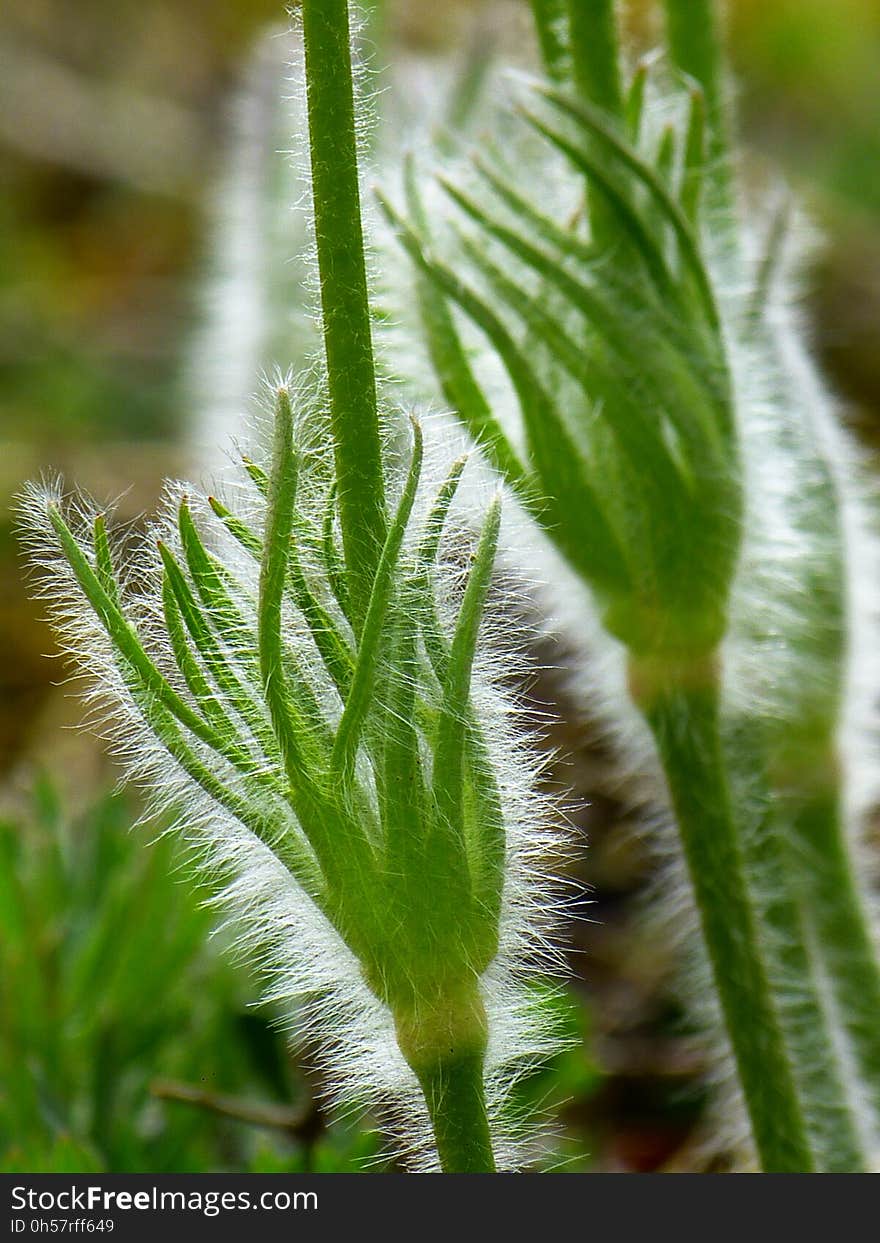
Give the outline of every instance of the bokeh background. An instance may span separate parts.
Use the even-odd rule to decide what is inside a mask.
[[[154,843],[160,826],[138,826],[135,798],[119,792],[98,744],[74,729],[80,706],[58,686],[65,674],[23,581],[8,505],[24,479],[54,468],[101,496],[127,490],[125,512],[150,510],[164,476],[185,470],[192,418],[181,376],[197,320],[197,292],[209,247],[207,206],[221,169],[232,100],[248,50],[261,29],[283,17],[278,0],[7,0],[0,10],[0,1168],[11,1170],[269,1170],[390,1168],[371,1124],[328,1120],[315,1103],[307,1056],[294,1057],[244,972],[208,936],[212,922],[166,840]],[[788,178],[825,234],[805,294],[816,350],[872,460],[880,440],[880,4],[871,0],[730,0],[728,7],[743,129],[757,175]],[[627,821],[612,797],[602,748],[566,722],[565,693],[549,679],[537,688],[560,716],[553,737],[568,757],[565,776],[589,802],[580,826],[590,842],[579,876],[593,887],[589,919],[572,930],[572,1050],[523,1088],[562,1120],[563,1136],[547,1153],[547,1167],[579,1171],[700,1169],[725,1157],[704,1147],[703,1069],[666,982],[669,965],[632,916],[650,867],[638,826]],[[393,40],[438,56],[460,54],[481,0],[399,1],[390,5]],[[648,0],[633,0],[625,7],[633,44],[649,47],[657,14]],[[520,37],[525,0],[493,4],[494,20],[508,39]]]

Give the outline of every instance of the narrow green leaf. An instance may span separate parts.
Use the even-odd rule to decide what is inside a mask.
[[[442,684],[446,678],[447,653],[441,625],[437,615],[436,602],[431,577],[438,558],[441,540],[451,506],[458,489],[463,471],[468,459],[466,454],[453,464],[437,496],[427,519],[417,553],[418,579],[421,590],[420,614],[424,640],[430,663],[437,679]]]
[[[597,162],[589,153],[570,142],[560,133],[544,123],[541,119],[526,110],[522,110],[524,119],[587,177],[592,188],[599,193],[615,220],[617,237],[627,243],[641,259],[661,298],[680,303],[680,298],[661,248],[635,210]]]
[[[718,220],[730,220],[733,200],[733,179],[730,156],[729,125],[725,96],[723,52],[716,14],[717,0],[665,0],[667,15],[667,33],[672,60],[681,70],[699,85],[705,98],[707,127],[707,173],[709,205]]]
[[[383,197],[378,198],[389,221],[396,229],[403,245],[415,262],[418,274],[419,308],[433,366],[446,399],[474,440],[484,451],[492,464],[516,491],[524,494],[529,488],[527,473],[492,409],[470,365],[447,301],[419,260],[422,250],[420,241]],[[424,233],[426,221],[414,174],[414,166],[411,159],[406,166],[408,206],[417,228]]]
[[[684,261],[690,269],[709,324],[716,332],[720,331],[720,322],[711,283],[689,223],[671,194],[651,167],[607,124],[602,116],[587,106],[573,102],[559,92],[538,87],[540,93],[555,107],[574,121],[585,133],[599,139],[620,165],[642,183],[661,208],[673,229]],[[579,162],[593,178],[602,176],[589,153],[585,151],[579,153]],[[544,127],[545,136],[562,150],[572,147],[564,137]],[[532,121],[540,128],[542,124],[536,117]]]
[[[557,316],[547,312],[540,301],[523,290],[486,256],[485,249],[468,240],[461,243],[466,255],[489,282],[500,303],[508,306],[577,383],[591,405],[589,417],[611,416],[605,419],[613,436],[634,467],[642,484],[648,504],[667,508],[680,499],[685,482],[662,434],[662,411],[643,406],[631,359],[623,355],[627,371],[617,373],[604,362],[602,350],[585,351],[582,343],[575,341],[561,325]],[[613,399],[611,411],[606,411],[602,400],[608,394]],[[609,326],[600,319],[603,328]]]
[[[413,421],[413,452],[406,484],[380,558],[359,643],[356,666],[351,688],[338,729],[332,757],[332,770],[348,782],[353,772],[357,749],[374,690],[382,632],[395,584],[394,577],[406,529],[415,499],[421,472],[423,453],[423,437],[418,423]]]
[[[277,760],[280,755],[262,706],[238,677],[200,607],[180,565],[169,548],[161,540],[158,545],[169,587],[175,599],[188,632],[208,671],[224,698],[230,703],[257,740],[260,746],[271,759]]]
[[[166,628],[177,666],[204,717],[227,739],[231,748],[237,735],[237,729],[222,707],[211,685],[190,648],[182,615],[167,572],[163,576],[162,597]],[[242,750],[241,755],[247,764],[250,759],[246,751]]]
[[[485,740],[472,705],[468,703],[466,723],[465,761],[473,802],[471,831],[465,833],[473,889],[475,912],[482,913],[487,929],[496,929],[502,894],[506,844],[506,831],[500,795]],[[440,542],[450,507],[458,487],[466,460],[462,458],[453,465],[437,496],[426,523],[417,558],[421,587],[418,611],[425,647],[434,673],[442,688],[446,684],[449,670],[450,649],[437,613],[435,596],[431,588],[431,576],[439,554]]]
[[[530,234],[548,243],[563,254],[571,257],[588,266],[597,264],[600,259],[600,252],[592,245],[579,236],[573,229],[561,227],[552,219],[542,213],[507,180],[488,164],[489,163],[478,154],[474,160],[474,167],[503,204],[527,224]]]
[[[221,502],[216,497],[208,496],[208,503],[213,513],[222,521],[229,532],[236,540],[255,560],[260,561],[262,557],[262,540],[251,529],[246,523],[234,514]]]
[[[691,93],[685,149],[684,176],[681,194],[682,209],[686,218],[695,229],[699,221],[700,206],[703,190],[703,181],[706,164],[706,134],[705,100],[701,90],[695,88]]]
[[[619,43],[616,25],[614,0],[568,0],[569,31],[575,81],[582,95],[612,116],[621,116],[623,111],[623,93],[621,80]]]
[[[441,838],[467,857],[467,844],[464,833],[464,788],[466,741],[470,714],[471,681],[478,637],[494,564],[501,521],[501,499],[497,496],[490,506],[463,598],[451,646],[434,751],[432,790],[437,814],[436,829]]]
[[[232,596],[233,583],[225,568],[206,550],[193,520],[187,498],[182,498],[178,513],[178,524],[184,556],[195,588],[204,606],[207,620],[223,642],[227,654],[249,672],[255,672],[257,667],[257,654],[255,649],[253,629]]]
[[[112,603],[119,609],[121,605],[118,584],[114,573],[112,555],[106,528],[106,523],[103,515],[96,515],[93,525],[93,536],[98,580]]]
[[[430,566],[436,562],[443,533],[451,506],[458,490],[463,472],[469,460],[469,454],[464,454],[453,463],[429,513],[419,546],[417,561],[420,566]]]
[[[620,267],[603,262],[601,252],[569,229],[561,227],[538,211],[535,206],[478,156],[473,165],[498,197],[523,223],[529,235],[545,241],[562,255],[574,259],[597,278],[604,288],[629,304],[634,313],[646,312],[644,317],[662,328],[664,333],[685,354],[692,358],[694,343],[682,314],[671,274],[667,266],[664,274],[658,269],[655,275],[663,285],[662,298],[655,295],[652,289],[639,279],[639,269],[629,274]],[[632,242],[641,252],[647,266],[665,260],[630,205],[620,200],[621,212],[630,222],[633,231]]]
[[[584,569],[605,588],[621,588],[624,564],[616,535],[611,531],[591,487],[583,458],[559,417],[551,399],[540,384],[529,363],[494,310],[450,268],[435,259],[427,259],[416,236],[397,218],[401,238],[414,261],[434,280],[441,292],[456,302],[492,343],[507,371],[517,395],[539,480],[546,479],[546,484],[531,485],[521,499],[551,533],[572,563]]]
[[[525,293],[488,259],[484,248],[465,245],[473,263],[486,274],[502,296],[533,327],[547,347],[555,354],[589,394],[601,388],[620,394],[638,428],[638,438],[627,438],[628,425],[616,421],[611,429],[645,476],[646,451],[664,475],[656,480],[662,490],[676,482],[677,472],[657,414],[665,412],[684,440],[699,465],[704,465],[708,450],[718,449],[724,462],[727,447],[718,436],[716,405],[707,403],[707,396],[717,400],[717,389],[704,390],[699,370],[693,366],[691,350],[682,357],[669,348],[669,343],[654,334],[646,317],[620,318],[619,305],[629,316],[630,308],[625,301],[617,303],[573,277],[552,258],[485,213],[479,205],[444,180],[443,185],[458,205],[478,224],[560,292],[585,316],[593,330],[610,345],[622,365],[620,375],[626,378],[615,385],[613,373],[603,365],[601,351],[586,352],[576,344],[536,300]],[[634,403],[627,398],[628,386],[636,396]]]
[[[389,618],[391,631],[387,674],[382,696],[383,722],[379,787],[385,832],[386,868],[394,884],[402,884],[406,890],[425,883],[423,868],[419,866],[424,854],[422,830],[428,819],[428,796],[422,769],[419,739],[413,723],[416,718],[416,692],[420,678],[417,647],[420,595],[419,585],[411,574],[405,579]]]
[[[570,71],[570,55],[568,47],[568,26],[566,6],[566,0],[531,0],[531,6],[543,62],[548,76],[556,81],[564,82]]]
[[[296,789],[309,777],[309,762],[300,742],[304,732],[304,725],[288,688],[284,647],[281,632],[283,602],[295,508],[298,466],[293,444],[293,425],[289,394],[284,387],[277,392],[272,470],[267,501],[266,524],[260,577],[258,615],[258,650],[263,689],[274,731],[291,785]]]
[[[656,158],[656,167],[658,175],[668,187],[672,185],[676,153],[676,133],[673,124],[667,124],[663,128]]]
[[[241,797],[218,779],[210,767],[202,762],[180,734],[170,713],[154,698],[145,692],[137,683],[132,683],[130,690],[148,726],[180,767],[213,799],[228,811],[274,853],[319,907],[325,908],[324,879],[316,859],[305,840],[294,830],[281,827],[289,814],[268,816],[258,809],[266,800],[266,791],[260,789],[260,782],[251,783],[251,797]]]
[[[289,552],[288,587],[294,602],[305,618],[319,654],[337,689],[344,697],[347,693],[354,665],[353,656],[335,620],[322,606],[310,588],[297,558],[295,543],[292,538]],[[227,529],[259,564],[263,558],[263,541],[248,528],[246,524],[215,498],[209,497],[209,503],[213,511],[223,522]]]
[[[360,890],[375,878],[375,865],[367,831],[369,820],[363,800],[356,800],[365,814],[357,822],[339,805],[328,811],[327,792],[323,787],[329,757],[317,743],[322,740],[319,722],[308,719],[318,711],[309,688],[308,717],[301,711],[307,683],[289,676],[291,664],[282,636],[282,609],[295,515],[297,463],[293,443],[293,423],[289,394],[283,386],[277,393],[272,467],[269,482],[258,608],[259,660],[264,694],[301,825],[320,862],[332,894],[348,893],[349,901],[345,934],[351,937],[366,909]]]
[[[470,122],[478,113],[478,109],[494,58],[495,48],[492,39],[486,40],[486,30],[482,29],[474,35],[456,75],[450,91],[441,129],[437,139],[439,153],[450,154],[466,134]]]
[[[549,256],[484,211],[481,206],[446,179],[441,179],[441,185],[466,214],[546,281],[557,288],[588,320],[594,331],[607,340],[621,360],[637,375],[645,363],[644,341],[634,341],[633,319],[621,319],[613,301],[604,297],[602,293],[569,275],[568,271]],[[484,252],[477,249],[472,254],[472,259],[487,270],[490,263]],[[553,318],[542,312],[541,319],[552,332]],[[506,284],[508,295],[515,293],[515,286],[498,272]],[[515,306],[516,296],[507,298],[511,306]],[[600,365],[598,359],[592,358],[589,365]],[[524,307],[528,296],[523,294],[521,303]],[[651,434],[649,424],[645,434]]]
[[[265,498],[268,496],[270,488],[270,482],[268,474],[260,466],[247,456],[242,457],[242,463],[247,474],[261,495]]]
[[[107,594],[89,562],[57,508],[51,505],[48,512],[49,519],[80,586],[115,647],[136,672],[145,690],[156,697],[190,732],[213,749],[220,750],[215,732],[193,710],[166,681],[145,651],[134,628]]]
[[[675,195],[676,189],[674,174],[676,159],[676,134],[672,123],[663,126],[655,158],[655,170],[660,181]],[[645,209],[645,223],[646,231],[654,240],[661,253],[665,254],[668,248],[668,232],[663,211],[654,199],[650,199]]]
[[[636,66],[626,98],[625,109],[626,131],[630,142],[635,148],[640,141],[644,109],[646,89],[649,71],[648,63],[643,60]]]
[[[337,550],[334,532],[334,525],[337,508],[338,488],[335,479],[329,489],[322,524],[322,537],[321,546],[323,563],[330,587],[336,601],[347,620],[351,623],[351,604],[345,572],[344,564]]]

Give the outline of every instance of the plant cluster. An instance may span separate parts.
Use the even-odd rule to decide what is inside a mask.
[[[870,619],[855,576],[870,545],[853,454],[805,354],[789,295],[794,264],[783,217],[756,231],[739,187],[717,17],[711,0],[665,0],[667,54],[661,65],[624,68],[613,0],[532,0],[544,76],[515,83],[512,104],[484,100],[470,71],[450,115],[480,117],[480,151],[471,159],[448,133],[435,143],[431,175],[422,154],[403,163],[401,195],[379,190],[380,211],[411,262],[414,281],[395,290],[395,317],[419,333],[432,369],[433,396],[455,415],[486,469],[559,555],[567,590],[601,621],[621,671],[610,719],[639,720],[676,824],[721,1026],[757,1159],[766,1171],[871,1169],[880,1127],[880,971],[855,847],[859,814],[852,793],[866,717],[861,666]],[[315,380],[275,383],[271,455],[263,466],[248,456],[220,499],[175,486],[152,549],[122,572],[101,513],[67,506],[56,488],[31,490],[26,510],[68,646],[135,731],[118,734],[133,772],[187,797],[186,825],[280,996],[319,1042],[333,1092],[376,1102],[416,1162],[437,1159],[444,1171],[489,1170],[524,1159],[508,1100],[515,1076],[554,1046],[528,982],[556,963],[549,943],[556,907],[546,865],[551,814],[514,702],[502,686],[505,638],[483,618],[502,529],[498,491],[470,535],[457,497],[466,463],[395,411],[390,396],[426,383],[392,333],[384,362],[397,388],[376,380],[376,303],[367,266],[348,0],[302,0],[312,219],[323,346]]]

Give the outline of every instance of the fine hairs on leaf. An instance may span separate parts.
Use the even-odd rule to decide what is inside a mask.
[[[198,871],[286,1024],[315,1051],[325,1093],[339,1107],[372,1109],[408,1167],[470,1173],[519,1168],[530,1159],[533,1128],[513,1104],[513,1088],[559,1044],[546,984],[563,966],[554,936],[563,898],[553,874],[563,845],[556,802],[542,792],[542,769],[523,710],[504,684],[519,661],[504,615],[489,598],[501,525],[502,494],[492,489],[474,530],[457,500],[467,460],[446,451],[442,421],[400,423],[377,375],[363,227],[349,7],[345,0],[305,0],[301,7],[311,171],[313,254],[320,281],[322,352],[302,378],[278,375],[268,388],[271,430],[206,494],[187,484],[169,484],[163,512],[137,542],[123,551],[108,514],[51,482],[28,486],[20,500],[24,538],[66,653],[84,679],[99,728],[155,810],[173,810]]]
[[[217,482],[223,500],[177,484],[169,489],[165,513],[123,565],[108,515],[63,494],[57,484],[34,485],[22,499],[22,516],[40,582],[67,651],[86,680],[109,744],[158,810],[174,809],[198,870],[214,888],[216,906],[233,924],[242,953],[259,970],[292,1030],[318,1044],[326,1089],[334,1102],[371,1105],[417,1169],[436,1161],[431,1119],[400,1049],[402,1028],[412,1060],[425,1059],[433,1009],[449,1023],[467,992],[467,1023],[478,1022],[479,1069],[494,1160],[503,1169],[522,1162],[528,1133],[503,1105],[518,1074],[553,1049],[556,1037],[536,1008],[528,981],[560,970],[550,941],[560,899],[547,864],[561,849],[554,806],[537,792],[537,762],[498,675],[509,670],[509,643],[490,636],[483,607],[498,535],[499,501],[493,499],[469,571],[446,559],[454,497],[465,463],[460,460],[436,493],[413,451],[361,645],[332,595],[320,551],[320,524],[327,497],[313,479],[325,473],[310,449],[298,451],[293,406],[311,407],[305,418],[314,427],[314,402],[283,384],[276,389],[276,443],[265,496],[243,465],[240,477]],[[342,649],[328,651],[302,608],[302,575]],[[293,535],[293,506],[310,542]],[[426,877],[431,877],[431,905],[424,904]],[[340,691],[337,662],[347,668]],[[294,548],[299,572],[288,572]],[[419,1073],[431,1085],[431,1065]]]

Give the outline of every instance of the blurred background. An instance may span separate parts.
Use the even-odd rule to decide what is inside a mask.
[[[191,418],[182,380],[186,348],[197,327],[199,283],[209,249],[208,204],[221,169],[232,99],[249,49],[261,29],[281,16],[278,0],[7,0],[0,10],[0,1168],[12,1170],[388,1169],[379,1136],[369,1126],[331,1122],[315,1106],[307,1056],[294,1059],[244,972],[228,962],[173,851],[154,825],[128,831],[139,815],[134,794],[120,794],[98,743],[73,729],[82,709],[59,685],[65,675],[37,606],[28,600],[11,528],[9,502],[25,478],[56,468],[100,496],[126,493],[124,514],[150,510],[165,475],[186,471]],[[870,456],[880,447],[880,6],[875,0],[730,0],[728,7],[744,134],[757,168],[793,182],[825,236],[806,295],[816,352]],[[602,748],[565,723],[565,698],[551,682],[539,689],[561,712],[555,739],[569,757],[566,775],[590,801],[581,826],[591,845],[579,877],[595,888],[588,923],[573,932],[572,1050],[522,1088],[563,1121],[563,1135],[547,1154],[547,1168],[637,1170],[704,1169],[702,1067],[666,985],[668,963],[641,940],[631,914],[649,868],[637,828],[627,822],[608,791]],[[390,3],[391,38],[428,54],[461,54],[480,0]],[[626,13],[634,46],[650,46],[656,13],[649,0],[630,0]],[[493,4],[493,22],[507,40],[524,37],[525,0]]]

